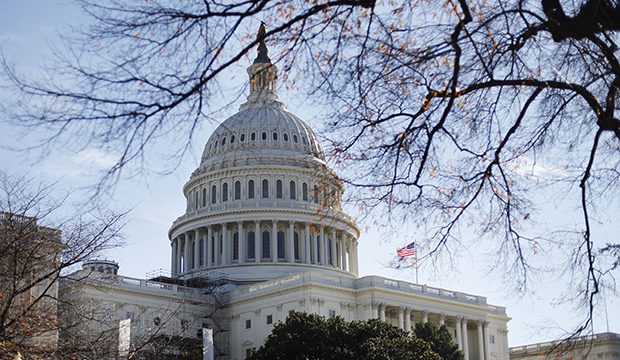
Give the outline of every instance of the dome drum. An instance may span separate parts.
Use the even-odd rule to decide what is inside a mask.
[[[311,269],[355,277],[358,272],[357,245],[359,231],[352,218],[342,211],[340,201],[345,188],[335,173],[327,164],[324,150],[317,136],[306,123],[286,110],[286,106],[278,100],[276,89],[277,67],[270,62],[263,45],[263,52],[248,69],[250,80],[250,94],[238,112],[219,125],[206,143],[199,165],[183,188],[187,203],[186,214],[176,220],[169,232],[172,249],[172,276],[183,278],[211,271],[226,272],[236,279],[246,281],[263,281]]]

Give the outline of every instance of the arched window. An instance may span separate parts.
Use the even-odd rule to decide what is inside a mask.
[[[240,200],[241,198],[241,185],[240,181],[236,181],[235,184],[235,200]]]
[[[314,185],[314,190],[313,199],[314,203],[319,204],[319,191],[318,186]]]
[[[322,205],[324,206],[328,205],[327,204],[328,197],[326,189],[324,189],[323,192]]]
[[[263,231],[262,236],[262,259],[266,259],[270,258],[270,235],[269,231]]]
[[[273,132],[272,137],[274,141],[277,141],[278,139],[278,134],[277,132]]]
[[[278,259],[284,259],[285,257],[285,236],[283,231],[279,231],[277,234],[277,251]]]
[[[288,139],[288,134],[286,133],[284,133],[283,136],[284,141],[287,142],[288,142],[289,138]]]
[[[228,184],[226,183],[224,183],[222,189],[222,202],[224,202],[228,201]]]
[[[237,232],[235,232],[233,236],[233,260],[238,260],[239,256],[239,233]]]
[[[294,133],[293,138],[294,143],[298,143],[298,138],[296,134],[295,135]]]
[[[294,254],[295,260],[300,260],[300,252],[299,239],[299,235],[296,231],[294,234]]]
[[[203,188],[202,197],[202,205],[204,208],[207,204],[206,205],[207,199],[207,192],[206,188]]]
[[[222,146],[226,145],[226,138],[225,136],[222,140]]]
[[[240,136],[240,142],[244,142],[245,140],[245,134],[242,133]]]
[[[248,232],[247,247],[247,255],[248,259],[255,259],[255,234],[253,231],[249,231],[251,232]]]
[[[290,181],[290,199],[295,200],[296,198],[296,186],[294,181]]]
[[[303,201],[308,201],[308,187],[307,183],[303,183],[302,186],[302,191]]]
[[[253,199],[254,197],[255,186],[254,185],[254,180],[249,180],[248,185],[248,198]]]
[[[261,136],[262,138],[262,140],[267,140],[267,134],[266,132],[262,132]]]
[[[230,141],[230,142],[232,145],[235,141],[235,137],[236,136],[232,135]]]
[[[276,197],[281,199],[282,197],[283,199],[283,185],[281,180],[277,180],[276,183]]]
[[[211,191],[211,204],[215,204],[216,202],[216,185],[213,185]]]
[[[199,193],[200,192],[196,191],[194,193],[194,201],[195,209],[197,210],[199,206]]]
[[[256,133],[252,132],[250,136],[251,141],[255,141],[256,139]]]
[[[267,181],[266,179],[262,181],[262,198],[268,198],[269,196],[269,188],[268,179]]]
[[[318,235],[317,238],[317,262],[321,262],[321,246],[320,235]]]

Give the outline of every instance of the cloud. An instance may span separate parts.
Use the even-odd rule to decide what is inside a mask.
[[[508,170],[519,175],[527,178],[531,178],[535,180],[541,180],[545,179],[563,177],[567,175],[566,170],[561,168],[542,164],[526,156],[522,156],[507,165]]]

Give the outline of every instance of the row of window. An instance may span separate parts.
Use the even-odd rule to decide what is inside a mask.
[[[238,140],[234,135],[230,135],[230,139],[225,136],[221,138],[221,144],[219,139],[213,143],[209,145],[208,151],[216,150],[219,146],[223,148],[228,144],[233,145]],[[238,141],[243,144],[246,140],[246,134],[242,132],[239,136]],[[299,144],[300,138],[297,134],[293,134],[292,139],[292,143]],[[253,142],[257,139],[257,132],[252,132],[249,136],[249,140]],[[268,134],[265,130],[261,134],[261,141],[268,141]],[[278,141],[279,137],[279,133],[275,131],[271,135],[272,141]],[[290,139],[287,132],[282,133],[282,138],[284,142],[288,143]],[[305,136],[301,136],[301,141],[303,145],[307,145],[308,141]]]
[[[311,201],[317,204],[329,205],[330,195],[333,199],[333,195],[325,189],[322,190],[322,195],[318,186],[314,185],[310,199],[309,194],[309,188],[307,183],[303,182],[300,197],[297,193],[297,186],[295,181],[289,181],[289,198],[292,200],[298,200]],[[249,180],[247,187],[247,199],[253,199],[259,197],[266,199],[270,197],[269,179],[263,179],[260,188],[256,188],[254,180]],[[242,196],[242,187],[240,181],[235,181],[232,193],[229,192],[229,183],[222,183],[221,196],[221,202],[237,200],[241,200]],[[210,203],[206,204],[209,198],[206,187],[202,189],[202,207],[218,203],[217,190],[217,185],[211,185],[211,192]],[[284,198],[283,180],[277,180],[275,190],[275,198],[282,199]],[[200,199],[199,191],[194,191],[194,199],[195,209],[199,209]]]

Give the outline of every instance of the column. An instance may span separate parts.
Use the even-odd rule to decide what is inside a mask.
[[[198,269],[200,266],[200,238],[199,229],[197,228],[195,229],[194,230],[194,269]]]
[[[379,306],[379,318],[381,321],[385,321],[385,316],[386,304],[384,303],[380,303]]]
[[[326,253],[327,255],[326,247],[326,243],[325,230],[323,225],[319,223],[320,229],[320,240],[321,246],[320,244],[321,250],[321,265],[327,265],[327,258]]]
[[[484,352],[483,331],[482,329],[484,321],[485,320],[479,319],[476,322],[477,326],[478,346],[479,351],[478,354],[478,359],[480,360],[484,360]]]
[[[428,322],[428,318],[429,312],[428,310],[423,310],[421,311],[422,317],[422,321],[423,323],[427,323]]]
[[[313,231],[312,234],[312,240],[314,241],[311,241],[312,253],[313,264],[318,264],[317,259],[318,252],[317,249],[317,241],[316,231]]]
[[[221,227],[221,234],[222,244],[220,264],[225,265],[230,263],[229,256],[230,258],[230,250],[229,252],[230,245],[230,241],[228,241],[228,233],[227,224],[222,222]]]
[[[468,319],[467,317],[463,317],[462,324],[463,350],[465,356],[464,357],[465,360],[469,360],[468,338],[467,329],[467,323]]]
[[[484,360],[490,360],[490,347],[489,340],[488,327],[489,323],[488,321],[484,321],[483,326],[484,347]]]
[[[405,330],[407,331],[411,331],[411,308],[407,307],[406,306],[404,310],[405,322]]]
[[[305,232],[304,236],[305,240],[305,252],[304,257],[306,265],[311,263],[310,256],[311,252],[310,241],[310,225],[307,221],[305,224]]]
[[[213,234],[211,225],[207,225],[207,238],[205,242],[205,246],[206,260],[207,267],[209,267],[213,266],[213,264],[211,260],[212,248],[211,250],[212,238]]]
[[[260,263],[262,260],[262,236],[260,228],[260,220],[255,220],[255,262]]]
[[[289,221],[289,229],[286,244],[287,261],[291,263],[295,263],[295,259],[294,234],[294,221]]]
[[[219,233],[216,229],[216,231],[214,231],[214,250],[215,254],[214,261],[214,266],[217,266],[221,264],[220,259],[220,236],[221,230]]]
[[[401,329],[407,330],[408,329],[404,329],[404,308],[403,306],[399,306],[398,309],[398,327]]]
[[[272,220],[272,225],[271,244],[271,256],[273,264],[278,262],[277,245],[277,220]]]
[[[462,339],[461,329],[461,325],[462,317],[460,316],[456,316],[455,318],[456,338],[456,342],[459,346],[459,350],[463,350]]]
[[[353,242],[354,252],[353,256],[354,262],[354,272],[357,276],[359,273],[358,252],[357,246],[358,247],[357,239],[355,238],[353,238]]]
[[[373,302],[371,303],[372,311],[372,317],[373,319],[377,319],[378,317],[378,311],[379,303],[375,302]]]
[[[177,275],[177,271],[176,267],[177,265],[176,258],[178,247],[177,242],[177,238],[173,238],[171,242],[171,276],[174,277]]]
[[[334,268],[338,266],[337,255],[337,243],[335,231],[333,228],[334,233],[333,231],[330,235],[331,247],[331,264]]]
[[[184,258],[183,262],[184,266],[184,273],[187,274],[190,268],[190,262],[191,264],[190,255],[190,243],[189,232],[185,232],[184,235]]]
[[[446,314],[442,312],[438,315],[439,317],[439,326],[441,326],[445,325],[445,318]]]
[[[247,244],[245,230],[243,225],[243,221],[239,221],[237,222],[238,228],[238,242],[239,256],[239,260],[238,258],[239,263],[245,263],[246,256],[246,252]]]
[[[352,238],[348,233],[345,235],[346,241],[348,244],[348,263],[349,267],[348,271],[353,272],[353,243]]]
[[[503,356],[500,358],[507,359],[505,360],[509,359],[509,350],[508,339],[507,334],[508,336],[508,330],[506,329],[502,329],[501,335],[502,339],[502,343],[503,347],[502,346],[503,352]]]

